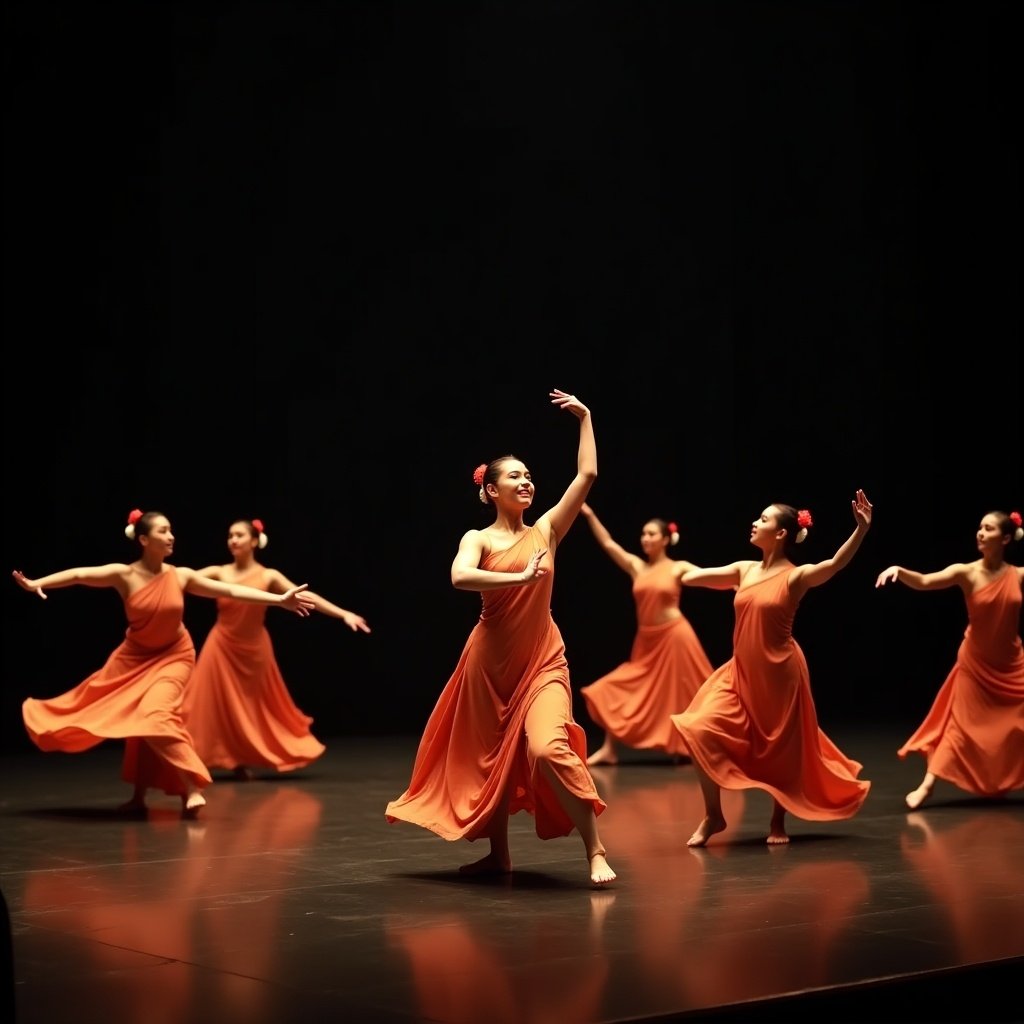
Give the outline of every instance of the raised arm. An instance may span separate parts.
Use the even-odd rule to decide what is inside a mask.
[[[585,501],[580,510],[597,542],[602,549],[617,566],[634,578],[643,569],[643,559],[625,549],[615,540],[590,506]]]
[[[555,543],[565,535],[579,513],[597,476],[597,452],[591,412],[576,396],[554,388],[550,393],[552,403],[576,416],[579,421],[579,439],[576,474],[559,501],[538,520],[537,525],[543,529],[545,523],[554,535]]]
[[[873,508],[863,490],[858,489],[851,505],[856,524],[853,532],[832,557],[817,563],[811,563],[797,567],[790,575],[791,586],[794,590],[807,589],[819,586],[826,582],[847,565],[861,545],[871,525]]]
[[[315,606],[305,593],[308,588],[307,583],[291,588],[281,595],[236,583],[228,583],[206,577],[195,570],[184,567],[175,567],[183,590],[195,595],[213,598],[227,597],[250,602],[283,607],[302,616],[308,616]]]
[[[876,588],[884,586],[887,582],[900,582],[912,589],[921,591],[945,589],[958,585],[963,587],[970,582],[971,565],[967,563],[955,563],[933,573],[922,573],[896,565],[891,566],[878,575],[876,582]]]
[[[78,584],[94,587],[114,587],[125,593],[125,579],[131,571],[130,566],[124,563],[110,563],[105,565],[66,569],[37,579],[29,579],[19,570],[13,570],[12,577],[23,589],[37,594],[41,599],[47,599],[46,589],[58,589]]]

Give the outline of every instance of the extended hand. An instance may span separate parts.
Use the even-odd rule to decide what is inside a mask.
[[[370,634],[371,630],[365,619],[360,615],[349,612],[343,616],[343,620],[349,627],[352,631],[362,631]]]
[[[852,510],[858,525],[862,525],[866,528],[871,526],[873,507],[863,490],[857,489],[855,500],[851,504]]]
[[[15,569],[12,573],[14,580],[25,590],[36,593],[40,598],[45,600],[48,596],[43,589],[30,580],[26,578],[22,571]]]
[[[589,410],[575,395],[569,394],[559,389],[553,389],[549,394],[553,404],[554,404],[573,413],[576,417],[581,419],[589,413]]]
[[[547,554],[547,548],[535,551],[532,555],[522,577],[522,583],[532,583],[542,578],[547,575],[548,570],[540,566],[541,559]]]
[[[313,600],[305,595],[304,591],[308,590],[308,584],[303,584],[286,591],[282,596],[282,606],[304,617],[308,616],[316,608]]]
[[[898,582],[900,566],[893,565],[880,573],[876,580],[875,587],[877,588],[882,586],[889,582]]]

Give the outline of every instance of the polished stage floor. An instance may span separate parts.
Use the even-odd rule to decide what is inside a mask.
[[[898,761],[896,732],[829,731],[843,749],[863,762],[873,790],[859,816],[843,823],[790,822],[791,844],[775,849],[764,844],[770,802],[758,791],[724,794],[729,828],[700,851],[684,844],[703,812],[693,768],[641,753],[594,773],[609,805],[599,824],[619,881],[601,892],[590,887],[579,837],[539,842],[526,814],[512,818],[513,875],[495,879],[466,879],[456,869],[481,854],[483,844],[449,843],[415,826],[385,823],[383,806],[406,786],[416,739],[334,738],[320,762],[299,773],[238,782],[219,774],[199,821],[183,821],[176,801],[160,796],[142,821],[120,817],[113,808],[129,794],[118,776],[120,749],[115,744],[77,755],[22,753],[3,757],[1,878],[11,937],[4,1018],[26,1024],[263,1024],[335,1021],[357,1024],[592,1024],[697,1020],[1019,1021],[1024,964],[1024,797],[982,801],[940,783],[925,809],[907,813],[902,795],[917,782],[924,763]]]

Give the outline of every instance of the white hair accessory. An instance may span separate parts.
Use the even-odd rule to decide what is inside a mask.
[[[797,533],[795,539],[795,543],[799,544],[803,543],[806,539],[808,532],[806,528],[802,527]]]
[[[136,508],[131,511],[128,516],[128,522],[124,530],[125,536],[130,540],[134,540],[136,536],[135,523],[142,518],[143,514],[141,510]]]
[[[264,525],[261,519],[254,519],[251,520],[253,528],[257,531],[258,548],[262,550],[268,545],[268,538],[264,531]]]

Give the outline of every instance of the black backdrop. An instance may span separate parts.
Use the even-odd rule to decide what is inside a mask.
[[[643,519],[658,514],[682,524],[680,555],[705,565],[751,556],[747,524],[775,499],[810,508],[816,519],[804,556],[828,556],[853,528],[849,500],[863,486],[876,506],[876,524],[852,566],[805,600],[797,622],[824,728],[882,720],[915,726],[952,662],[966,621],[960,592],[874,591],[876,573],[894,561],[925,570],[974,557],[973,531],[985,510],[1021,507],[1020,370],[1019,58],[1008,3],[519,1],[467,3],[8,3],[5,8],[4,350],[5,565],[33,574],[135,557],[121,531],[129,508],[158,508],[173,520],[179,565],[226,561],[226,525],[239,514],[264,518],[271,541],[263,560],[369,619],[373,635],[354,635],[334,620],[269,613],[269,624],[289,687],[319,736],[418,734],[479,612],[479,596],[452,590],[447,573],[462,532],[489,521],[470,478],[476,464],[509,451],[528,462],[538,486],[537,511],[554,502],[575,469],[576,422],[548,404],[551,386],[576,392],[594,411],[601,471],[590,500],[616,536],[634,550]],[[9,582],[4,599],[3,746],[27,748],[19,702],[64,691],[100,665],[124,632],[123,612],[113,591],[60,590],[41,603]],[[576,689],[626,658],[635,625],[628,583],[578,522],[559,551],[554,601]],[[716,664],[729,655],[731,595],[692,589],[683,604]],[[189,597],[186,622],[201,645],[215,603]]]

